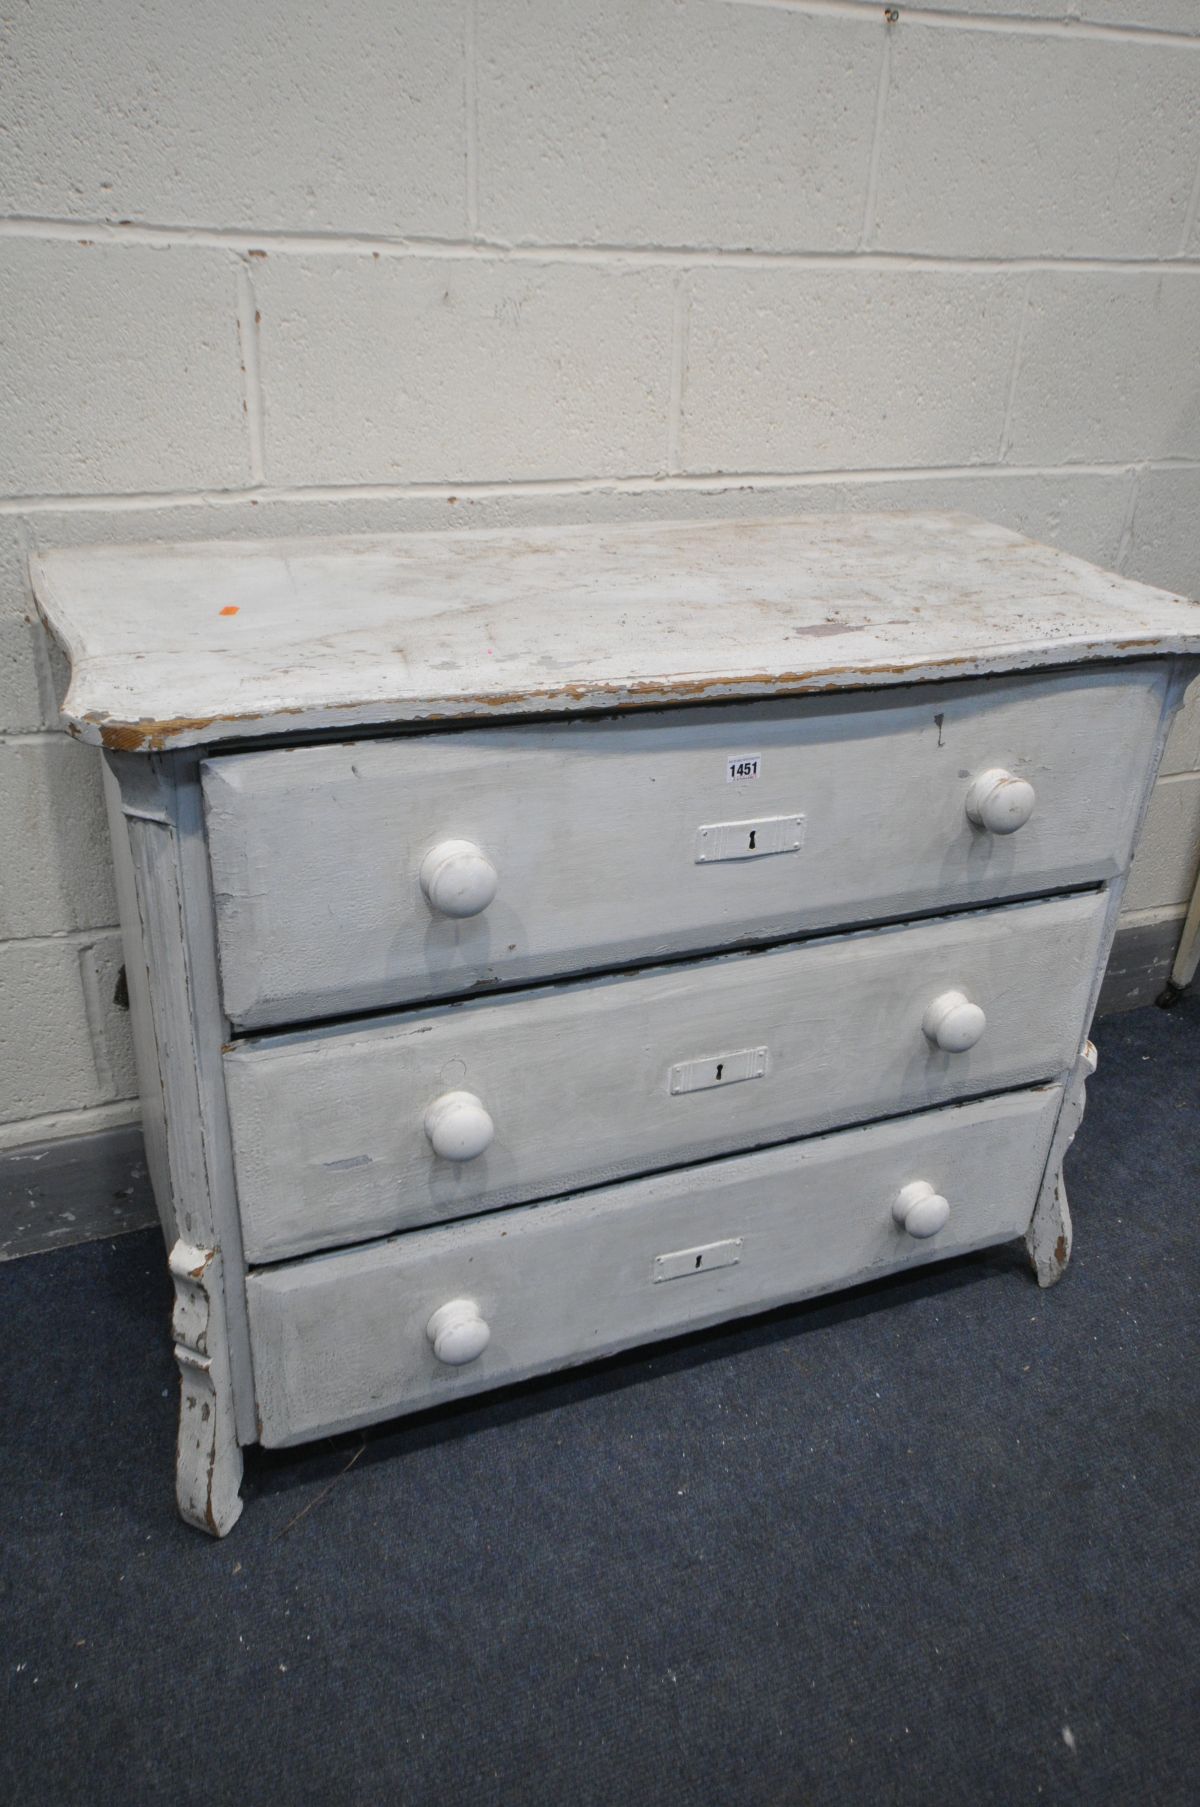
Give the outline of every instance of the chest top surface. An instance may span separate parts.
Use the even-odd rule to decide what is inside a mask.
[[[62,713],[82,739],[133,752],[170,749],[273,734],[815,693],[1150,655],[1200,652],[1200,605],[1115,575],[995,525],[962,515],[921,513],[480,531],[48,551],[30,561],[37,605],[71,660],[72,680]]]

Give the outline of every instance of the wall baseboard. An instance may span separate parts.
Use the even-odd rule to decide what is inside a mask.
[[[129,1232],[158,1222],[138,1125],[126,1125],[81,1136],[0,1153],[0,1261]],[[1136,923],[1118,931],[1099,1000],[1098,1017],[1153,1004],[1167,983],[1183,919]]]
[[[136,1123],[0,1153],[0,1261],[120,1234],[158,1222],[146,1163],[140,1127]]]
[[[1183,915],[1179,914],[1120,927],[1115,937],[1097,1007],[1098,1017],[1138,1008],[1155,1003],[1166,985],[1183,928]]]

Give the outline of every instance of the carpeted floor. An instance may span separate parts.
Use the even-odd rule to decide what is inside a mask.
[[[12,1803],[273,1803],[710,1807],[746,1803],[1196,1803],[1200,1789],[1200,1001],[1102,1022],[1101,1067],[1068,1171],[1076,1207],[1077,1257],[1057,1291],[1039,1295],[1014,1251],[992,1252],[371,1434],[249,1463],[246,1513],[228,1541],[215,1545],[176,1522],[170,1486],[175,1397],[163,1262],[153,1232],[31,1258],[0,1269],[3,1657],[0,1787]]]

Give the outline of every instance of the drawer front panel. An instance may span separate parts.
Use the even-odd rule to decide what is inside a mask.
[[[435,1009],[372,1023],[262,1039],[227,1054],[226,1070],[244,1240],[249,1260],[268,1261],[833,1127],[1060,1076],[1076,1058],[1105,925],[1107,895],[1089,893]],[[935,1044],[924,1025],[932,1003],[956,992],[964,998],[942,1039],[970,1039],[980,1007],[987,1021],[974,1045],[948,1052]]]
[[[251,1274],[247,1283],[261,1441],[272,1447],[422,1407],[629,1346],[1020,1235],[1029,1223],[1062,1090],[1049,1086],[601,1189],[579,1198],[527,1207]],[[919,1240],[897,1221],[894,1206],[903,1190],[926,1187],[949,1207],[943,1227]],[[442,1355],[468,1359],[456,1366],[436,1355],[428,1327],[437,1312]]]
[[[886,696],[826,699],[254,752],[208,760],[203,772],[226,1014],[243,1028],[359,1011],[490,986],[1060,888],[1106,878],[1128,861],[1140,798],[1128,775],[1146,769],[1165,693],[1163,667],[948,685]],[[965,807],[974,778],[1005,770],[1034,786],[1033,816],[1015,832],[997,834],[972,822]]]

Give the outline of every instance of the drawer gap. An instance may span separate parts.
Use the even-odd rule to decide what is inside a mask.
[[[411,1237],[499,1218],[510,1212],[528,1210],[539,1205],[569,1203],[621,1185],[641,1183],[689,1171],[707,1171],[754,1154],[760,1154],[838,1136],[935,1115],[950,1119],[954,1114],[991,1100],[1024,1094],[1032,1096],[1058,1090],[1066,1076],[1062,1073],[1039,1080],[1025,1081],[964,1096],[950,1104],[936,1104],[924,1110],[890,1112],[848,1121],[840,1120],[800,1137],[773,1138],[739,1146],[722,1155],[699,1160],[674,1161],[622,1174],[617,1180],[607,1178],[533,1199],[524,1199],[418,1225],[273,1261],[257,1261],[247,1271],[264,1274],[333,1259],[354,1251],[385,1247]]]
[[[243,1030],[233,1023],[222,1051],[268,1045],[281,1046],[319,1030],[352,1032],[356,1027],[427,1016],[442,1010],[508,996],[554,992],[598,981],[694,965],[703,961],[742,958],[787,947],[842,940],[854,935],[878,934],[925,922],[987,916],[1033,904],[1105,892],[1108,884],[1098,882],[1012,896],[967,909],[960,906],[894,917],[884,921],[859,920],[804,933],[759,940],[746,940],[656,956],[652,959],[565,972],[554,976],[479,985],[463,993],[439,994],[415,1003],[297,1019],[273,1027]]]

